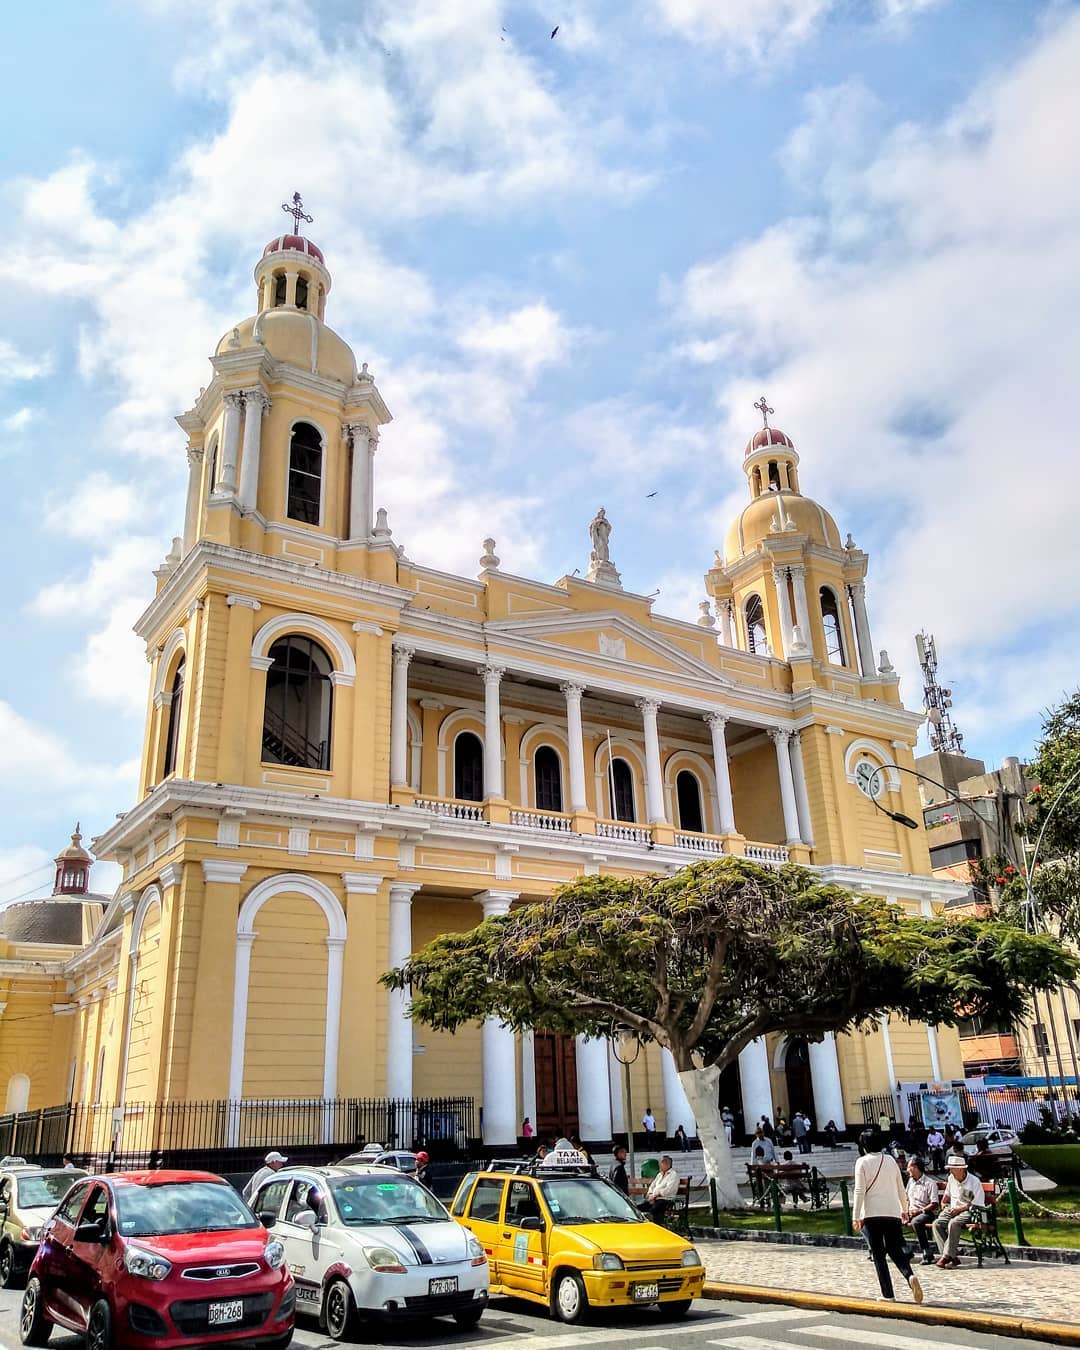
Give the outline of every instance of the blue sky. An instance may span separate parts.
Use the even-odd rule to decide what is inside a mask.
[[[1080,186],[1073,171],[1080,114],[1080,11],[1075,4],[993,0],[558,0],[371,0],[367,3],[108,0],[19,8],[7,17],[6,140],[0,159],[6,230],[0,257],[0,463],[5,480],[2,621],[9,638],[0,686],[0,899],[49,888],[48,862],[77,816],[95,833],[132,802],[147,670],[130,625],[152,593],[152,571],[181,525],[185,441],[172,421],[208,379],[207,355],[219,336],[253,309],[251,270],[294,188],[303,191],[335,282],[326,317],[370,364],[395,417],[379,449],[377,497],[411,558],[472,573],[490,532],[506,569],[552,579],[587,561],[587,521],[601,503],[614,523],[612,553],[629,589],[659,592],[659,611],[696,618],[702,575],[746,491],[738,463],[762,388],[800,449],[802,483],[872,555],[868,594],[874,635],[903,673],[907,703],[920,706],[912,633],[933,630],[969,750],[990,760],[1031,750],[1041,710],[1080,683],[1076,371],[1080,366]]]

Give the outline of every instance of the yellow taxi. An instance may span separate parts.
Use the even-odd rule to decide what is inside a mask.
[[[702,1291],[705,1273],[698,1251],[680,1236],[644,1218],[622,1193],[584,1164],[510,1163],[465,1175],[452,1203],[451,1213],[472,1232],[484,1249],[490,1266],[490,1293],[522,1298],[547,1306],[553,1315],[567,1323],[580,1322],[591,1309],[656,1305],[671,1316],[683,1316]]]

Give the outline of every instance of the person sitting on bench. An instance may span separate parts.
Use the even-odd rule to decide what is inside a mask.
[[[659,1161],[659,1170],[656,1176],[650,1183],[644,1199],[639,1208],[657,1222],[661,1222],[676,1199],[680,1180],[673,1167],[672,1158],[668,1155],[663,1155]]]

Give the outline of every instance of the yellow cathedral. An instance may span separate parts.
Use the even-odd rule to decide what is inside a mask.
[[[485,1144],[513,1144],[526,1116],[540,1132],[562,1127],[599,1142],[626,1128],[620,1073],[608,1042],[512,1032],[494,1020],[451,1036],[411,1024],[403,996],[383,991],[378,975],[434,936],[538,900],[581,874],[644,875],[722,854],[811,864],[824,878],[929,915],[964,894],[964,886],[932,876],[924,832],[901,829],[878,806],[922,819],[915,781],[884,765],[911,766],[920,715],[905,710],[888,656],[873,649],[865,592],[868,558],[802,488],[800,458],[791,437],[764,422],[744,447],[748,499],[705,575],[700,617],[692,623],[656,614],[653,599],[623,589],[605,510],[582,524],[582,573],[542,582],[505,573],[488,538],[474,578],[408,560],[374,501],[380,428],[391,419],[371,373],[324,320],[332,281],[322,251],[306,237],[288,233],[268,243],[254,270],[256,312],[224,335],[211,359],[212,379],[178,421],[188,440],[185,526],[156,573],[156,592],[137,624],[150,668],[139,798],[92,845],[124,870],[115,897],[89,892],[90,859],[77,837],[58,861],[56,894],[0,913],[0,1073],[8,1114],[72,1102],[101,1107],[119,1133],[153,1103],[472,1098]],[[883,1019],[875,1030],[811,1043],[786,1035],[750,1044],[721,1083],[722,1104],[741,1110],[748,1129],[762,1115],[805,1108],[817,1124],[862,1125],[864,1096],[963,1075],[956,1032]],[[633,1099],[670,1130],[694,1124],[669,1054],[650,1046],[633,1065]]]

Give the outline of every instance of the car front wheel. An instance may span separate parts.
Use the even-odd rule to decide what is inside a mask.
[[[671,1320],[679,1319],[683,1317],[691,1310],[692,1300],[675,1300],[661,1303],[659,1306],[662,1316]]]
[[[479,1324],[484,1310],[483,1306],[467,1309],[453,1313],[453,1317],[458,1326],[464,1329],[470,1329],[475,1327]]]
[[[86,1350],[112,1350],[112,1316],[110,1306],[106,1300],[100,1299],[91,1307],[86,1336]]]
[[[43,1308],[43,1289],[37,1277],[33,1277],[29,1282],[22,1301],[19,1326],[20,1340],[23,1345],[33,1347],[43,1347],[47,1344],[53,1325],[45,1316]]]
[[[554,1313],[559,1320],[568,1324],[574,1324],[585,1320],[588,1310],[588,1301],[584,1283],[576,1272],[565,1272],[558,1278],[553,1291],[552,1304]]]
[[[0,1246],[0,1288],[11,1288],[16,1284],[18,1277],[18,1271],[14,1247],[10,1241],[5,1240]]]
[[[327,1289],[324,1301],[324,1315],[327,1331],[331,1338],[336,1341],[355,1339],[359,1329],[359,1320],[353,1295],[346,1281],[336,1278]]]

